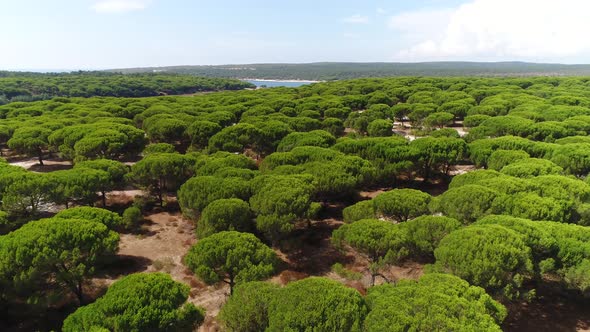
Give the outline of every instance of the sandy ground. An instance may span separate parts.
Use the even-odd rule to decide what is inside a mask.
[[[148,216],[140,234],[121,234],[119,257],[126,262],[131,271],[125,271],[119,275],[104,281],[108,285],[124,274],[136,272],[162,272],[169,273],[175,280],[188,284],[191,288],[189,301],[205,309],[207,313],[205,324],[198,331],[218,331],[218,325],[214,319],[229,294],[229,288],[223,284],[208,286],[197,280],[192,274],[182,263],[182,259],[196,240],[194,233],[194,226],[192,222],[185,219],[178,213],[171,214],[167,212],[161,212]]]
[[[381,189],[377,189],[370,191],[361,191],[359,194],[359,196],[365,199],[370,199],[374,198],[380,194],[385,192],[391,190],[391,188],[383,188]]]
[[[133,202],[135,196],[142,196],[145,194],[142,190],[134,189],[129,189],[125,190],[117,190],[106,193],[107,201],[108,205],[113,203],[125,205]]]
[[[449,172],[449,175],[454,176],[464,174],[478,169],[477,168],[475,165],[455,165],[453,166],[452,166]]]
[[[94,281],[95,285],[105,287],[126,274],[137,272],[154,272],[159,271],[168,273],[176,280],[190,286],[191,290],[189,301],[204,308],[207,312],[205,323],[197,330],[203,332],[220,331],[219,323],[214,319],[229,296],[229,287],[222,283],[208,287],[197,279],[182,263],[182,259],[192,245],[196,242],[193,223],[185,219],[178,213],[159,212],[148,216],[141,232],[134,234],[121,234],[120,247],[118,255],[120,261],[110,274]],[[294,232],[291,240],[275,250],[284,263],[281,271],[269,281],[282,285],[310,276],[324,276],[339,281],[364,293],[370,285],[370,276],[367,269],[368,262],[351,252],[341,253],[332,246],[330,240],[332,231],[343,223],[335,219],[330,218],[314,222],[311,228],[302,227]],[[384,270],[383,274],[393,281],[408,278],[417,279],[423,272],[420,264],[411,264],[407,266],[397,266]],[[362,273],[361,280],[348,280],[331,271],[332,264],[340,262],[348,269]]]
[[[21,158],[17,159],[14,159],[8,162],[10,165],[17,166],[24,168],[31,171],[38,172],[49,172],[59,170],[69,169],[73,167],[72,163],[70,161],[52,160],[43,160],[44,164],[42,167],[39,163],[37,158]]]

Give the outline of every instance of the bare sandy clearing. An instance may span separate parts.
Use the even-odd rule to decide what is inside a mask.
[[[43,160],[44,166],[40,165],[37,158],[28,158],[24,159],[20,158],[18,159],[14,159],[8,162],[11,165],[21,167],[28,170],[36,172],[49,172],[58,170],[71,169],[73,166],[70,161],[58,160]]]
[[[191,293],[189,301],[206,309],[207,313],[205,322],[198,331],[218,331],[219,327],[214,318],[225,301],[229,293],[229,288],[223,284],[208,286],[197,280],[192,274],[182,263],[182,259],[196,240],[194,233],[194,226],[192,222],[183,218],[179,213],[160,212],[146,217],[147,222],[143,227],[143,231],[139,234],[121,234],[119,255],[132,260],[145,262],[145,264],[138,264],[142,270],[135,272],[154,272],[159,271],[168,273],[176,280],[191,286]],[[123,191],[121,195],[134,196],[134,191]]]

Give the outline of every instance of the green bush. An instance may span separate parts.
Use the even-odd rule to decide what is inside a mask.
[[[133,229],[138,227],[144,219],[141,211],[139,207],[135,206],[132,206],[124,210],[122,218],[126,229]]]

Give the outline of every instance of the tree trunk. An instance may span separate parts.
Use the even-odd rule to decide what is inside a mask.
[[[160,179],[158,181],[158,195],[160,206],[161,207],[163,207],[163,192],[165,189],[165,185],[164,180],[161,176]]]
[[[82,282],[80,281],[78,281],[73,290],[79,302],[80,306],[81,306],[84,304],[83,297]]]
[[[103,208],[106,208],[106,192],[104,191],[101,192],[102,196],[102,204]]]
[[[423,170],[424,173],[423,182],[427,182],[429,180],[430,176],[430,168],[429,166],[425,166]]]
[[[40,165],[43,166],[44,166],[42,154],[43,153],[39,152],[38,159]]]
[[[230,295],[233,295],[233,289],[235,285],[234,278],[234,276],[230,274],[228,277],[229,281],[226,281],[224,278],[223,282],[227,283],[230,287]]]
[[[34,198],[30,198],[31,214],[34,215],[37,213],[37,206],[36,206]]]

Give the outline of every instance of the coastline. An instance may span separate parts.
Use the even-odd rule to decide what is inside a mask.
[[[319,83],[324,82],[326,81],[308,80],[287,79],[270,79],[250,78],[239,78],[239,80],[246,81],[267,82],[279,82],[300,83]]]

